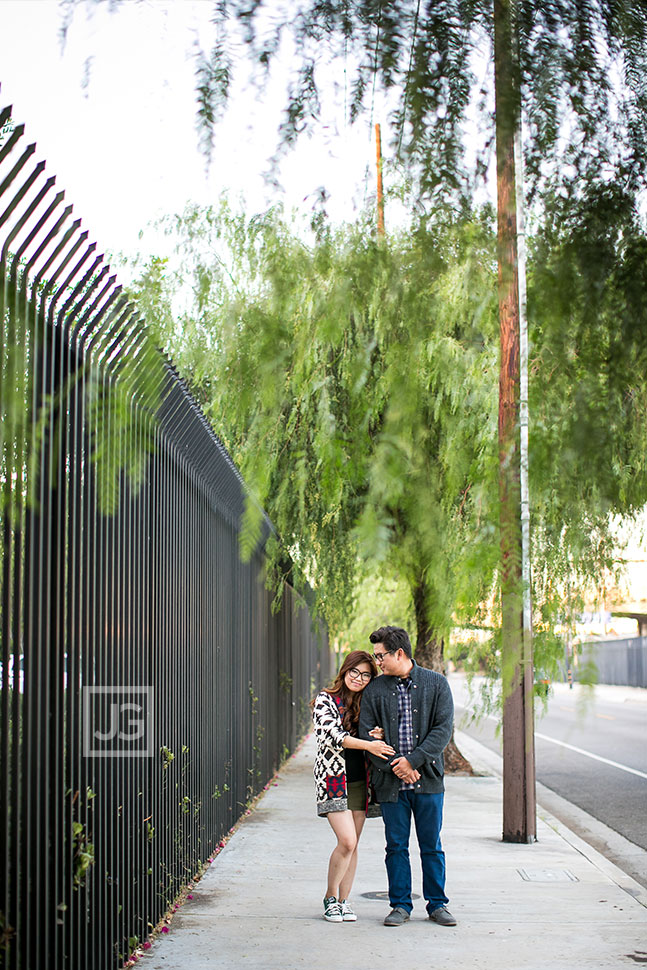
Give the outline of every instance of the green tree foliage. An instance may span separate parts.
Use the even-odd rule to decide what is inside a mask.
[[[541,212],[551,200],[580,198],[582,182],[623,180],[634,199],[644,185],[647,138],[647,19],[642,5],[629,0],[421,0],[329,0],[305,0],[288,12],[273,0],[259,0],[251,7],[243,0],[232,0],[215,5],[216,30],[225,35],[234,17],[245,27],[249,48],[258,64],[271,64],[283,30],[292,34],[299,67],[296,81],[290,89],[281,133],[283,146],[290,146],[301,131],[316,123],[319,113],[319,88],[333,58],[344,62],[346,76],[352,76],[351,120],[371,101],[376,82],[393,95],[397,105],[392,120],[397,144],[419,182],[419,195],[426,199],[470,198],[479,177],[487,171],[490,145],[496,140],[499,212],[500,330],[511,338],[502,343],[501,413],[511,418],[501,422],[500,511],[502,608],[504,617],[502,646],[513,684],[520,672],[521,544],[518,509],[518,416],[516,412],[518,297],[515,284],[516,256],[513,143],[521,109],[526,119],[526,169],[531,190],[538,198]],[[467,150],[466,130],[481,126],[482,135],[475,154]],[[478,70],[494,61],[494,70],[480,86],[475,82]],[[496,98],[496,133],[492,124],[492,88]],[[419,603],[426,604],[434,595],[424,588]],[[221,97],[222,87],[213,86],[214,99]]]
[[[381,244],[363,222],[336,230],[319,222],[314,242],[309,243],[276,212],[251,218],[192,207],[171,224],[183,261],[180,290],[163,261],[149,263],[137,286],[140,302],[169,335],[169,347],[252,488],[271,516],[284,547],[275,549],[276,577],[311,583],[333,632],[352,640],[355,586],[368,572],[372,585],[405,588],[411,611],[424,661],[442,666],[441,642],[456,623],[493,626],[496,640],[487,650],[488,662],[496,670],[498,532],[496,256],[491,213],[458,216],[445,209]],[[644,429],[647,392],[645,385],[645,234],[630,194],[600,182],[578,201],[562,200],[563,211],[536,225],[530,248],[529,277],[533,579],[538,665],[549,669],[563,649],[551,630],[576,607],[576,593],[596,587],[615,565],[613,516],[630,515],[647,500]],[[250,503],[246,534],[248,543],[255,541],[258,505]],[[170,302],[186,305],[174,325]]]
[[[274,213],[251,219],[190,209],[179,223],[186,255],[190,253],[195,306],[191,322],[172,342],[173,355],[188,363],[200,397],[245,477],[272,520],[284,546],[275,559],[290,558],[290,579],[313,586],[320,607],[334,631],[348,624],[360,562],[406,583],[415,609],[420,649],[437,668],[442,665],[442,643],[458,612],[470,611],[485,598],[496,560],[492,506],[496,471],[496,351],[495,260],[491,214],[455,216],[448,210],[385,243],[376,243],[364,223],[336,230],[320,224],[314,244],[308,245]],[[257,505],[250,502],[246,536],[256,539]],[[159,283],[159,264],[152,264],[153,290]]]
[[[367,636],[375,627],[375,623],[388,618],[390,623],[411,631],[415,629],[415,618],[412,607],[410,591],[405,581],[385,570],[372,571],[368,568],[359,579],[355,592],[352,612],[347,618],[335,641],[336,648],[343,654],[355,649],[367,650]]]
[[[529,310],[531,329],[530,400],[531,426],[530,464],[536,601],[546,610],[539,631],[549,629],[556,610],[565,615],[564,590],[572,590],[573,600],[604,585],[605,578],[617,568],[618,549],[614,526],[615,516],[634,516],[647,502],[647,445],[644,432],[647,416],[647,300],[647,237],[632,194],[625,183],[589,182],[576,200],[561,197],[549,200],[548,215],[533,237],[529,281]]]
[[[260,85],[285,48],[286,34],[292,39],[294,55],[280,135],[282,150],[293,145],[301,133],[317,127],[321,94],[336,66],[345,75],[351,123],[373,104],[376,83],[394,106],[390,120],[397,152],[419,176],[421,197],[470,195],[476,180],[487,170],[493,138],[493,42],[497,3],[492,0],[295,0],[217,0],[213,5],[214,49],[198,56],[197,95],[199,116],[208,134],[225,103],[234,70],[231,53],[242,38],[250,59],[238,59],[237,70],[253,71]],[[647,139],[647,17],[644,3],[633,0],[518,0],[512,5],[518,45],[518,74],[527,133],[526,171],[534,190],[553,184],[576,186],[585,173],[604,169],[608,177],[622,173],[643,182]]]
[[[195,47],[195,90],[199,141],[208,157],[213,150],[215,129],[240,76],[263,91],[273,70],[285,77],[285,109],[280,127],[277,159],[304,134],[318,127],[323,95],[332,78],[343,79],[350,123],[373,107],[376,87],[387,94],[394,151],[418,177],[421,198],[471,196],[475,184],[487,171],[494,139],[494,22],[504,5],[502,0],[251,0],[212,0],[211,34]],[[582,178],[594,172],[631,179],[643,186],[647,151],[647,9],[644,0],[516,0],[511,4],[518,47],[518,73],[526,135],[526,172],[533,193],[560,186],[576,190]],[[125,0],[59,0],[63,44],[77,9],[105,5],[118,12]]]
[[[544,382],[531,381],[532,409],[537,430],[531,459],[542,472],[537,478],[561,479],[561,486],[551,506],[545,508],[541,518],[554,526],[577,500],[603,514],[611,510],[625,512],[641,507],[647,493],[647,443],[638,417],[644,413],[644,379],[647,363],[647,334],[644,327],[647,290],[647,240],[633,199],[621,184],[589,184],[583,196],[574,203],[556,199],[549,207],[549,216],[535,240],[529,306],[535,328],[534,343],[539,350],[533,365],[552,378]],[[559,404],[568,395],[573,406],[567,411]]]

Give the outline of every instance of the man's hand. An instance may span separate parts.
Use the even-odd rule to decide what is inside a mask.
[[[395,775],[401,780],[407,783],[414,783],[419,780],[421,776],[419,771],[413,768],[404,756],[400,756],[392,761],[391,766]]]

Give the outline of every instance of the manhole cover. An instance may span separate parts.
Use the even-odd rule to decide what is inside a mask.
[[[580,880],[569,871],[562,869],[557,870],[547,869],[517,869],[523,880],[527,881],[542,882],[576,882]]]
[[[376,900],[389,900],[389,895],[387,891],[377,891],[373,892],[366,892],[359,894],[364,898]],[[419,899],[420,897],[418,894],[412,893],[412,900]]]

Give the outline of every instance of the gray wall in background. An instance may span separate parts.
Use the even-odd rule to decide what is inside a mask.
[[[635,637],[618,640],[614,640],[583,644],[574,671],[574,679],[579,680],[578,671],[593,664],[597,669],[596,681],[601,684],[629,686],[647,688],[647,637]]]

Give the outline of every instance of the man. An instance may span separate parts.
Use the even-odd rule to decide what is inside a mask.
[[[386,741],[397,753],[386,761],[371,757],[371,776],[377,799],[381,805],[386,837],[386,863],[391,911],[384,920],[385,926],[398,926],[409,920],[412,909],[409,845],[411,820],[413,814],[420,849],[423,878],[423,893],[429,918],[440,926],[455,926],[456,921],[446,906],[448,900],[445,894],[445,859],[440,840],[444,793],[444,776],[443,752],[451,737],[453,721],[453,699],[447,680],[442,674],[419,666],[413,659],[409,636],[402,627],[384,626],[370,635],[374,656],[383,673],[366,686],[362,699],[359,727],[359,737],[370,741],[370,730],[377,725],[384,729]]]

